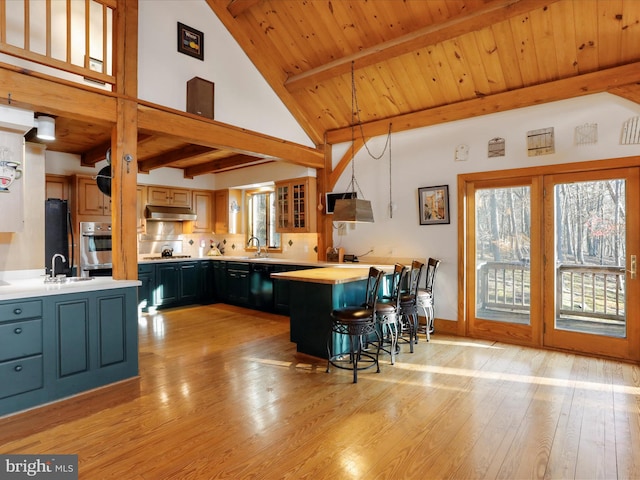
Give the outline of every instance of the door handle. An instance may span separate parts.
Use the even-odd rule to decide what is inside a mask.
[[[636,279],[637,265],[636,255],[631,255],[630,258],[630,278],[632,279]]]

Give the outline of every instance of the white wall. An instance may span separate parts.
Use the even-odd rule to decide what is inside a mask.
[[[346,235],[340,235],[334,230],[333,240],[336,247],[344,247],[347,253],[363,254],[373,245],[376,251],[369,256],[382,257],[421,258],[434,257],[442,260],[437,279],[437,318],[457,320],[457,255],[458,235],[456,222],[458,210],[456,184],[458,175],[466,173],[640,155],[640,145],[619,145],[623,121],[640,114],[640,106],[609,94],[599,94],[589,96],[398,133],[392,136],[392,186],[393,202],[398,206],[391,219],[388,214],[389,194],[389,154],[378,160],[371,159],[363,148],[356,156],[355,177],[366,199],[372,201],[375,223],[347,226]],[[423,226],[419,224],[417,197],[418,187],[449,185],[450,224]],[[527,156],[526,131],[554,126],[555,140],[555,154],[532,157]],[[574,145],[574,128],[585,123],[598,123],[598,141],[596,145]],[[497,158],[487,158],[488,141],[496,137],[506,138],[506,156]],[[455,147],[466,143],[469,147],[469,160],[462,162],[454,161]],[[368,144],[372,154],[379,155],[386,140],[384,136],[372,139]],[[334,190],[346,191],[351,177],[351,165],[342,175]],[[347,144],[334,146],[333,157],[337,162],[345,152]]]
[[[183,111],[186,111],[186,82],[195,76],[214,82],[215,86],[214,116],[216,120],[304,145],[314,147],[310,140],[209,7],[204,0],[139,0],[139,50],[138,95],[141,99]],[[183,23],[204,33],[204,61],[177,52],[177,22]]]

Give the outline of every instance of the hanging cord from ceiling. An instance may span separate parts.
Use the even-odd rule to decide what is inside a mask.
[[[389,217],[393,219],[392,174],[391,137],[392,129],[392,122],[389,123],[387,138],[382,152],[377,156],[373,154],[366,143],[362,121],[360,115],[360,109],[358,104],[355,80],[355,61],[352,60],[351,71],[352,95],[351,115],[352,139],[352,185],[355,181],[355,177],[353,172],[355,159],[355,153],[354,149],[355,135],[354,131],[355,125],[355,115],[357,115],[357,125],[358,123],[361,138],[367,152],[370,157],[375,160],[379,160],[384,156],[388,148],[389,156]]]

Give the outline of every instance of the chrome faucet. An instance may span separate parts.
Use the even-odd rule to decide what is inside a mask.
[[[261,247],[259,238],[255,236],[251,236],[253,237],[250,237],[247,243],[247,246],[250,246],[253,239],[254,241],[255,239],[257,249],[256,256],[260,257],[262,255],[261,251]]]
[[[66,262],[66,259],[64,255],[58,253],[53,255],[52,259],[51,268],[51,277],[52,281],[55,281],[56,276],[55,271],[55,262],[56,258],[61,258],[63,262]]]

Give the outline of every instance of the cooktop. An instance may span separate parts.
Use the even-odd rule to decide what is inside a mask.
[[[178,255],[166,256],[164,257],[159,255],[157,256],[147,256],[143,257],[143,260],[163,260],[178,259],[191,258],[191,256],[189,255]]]

